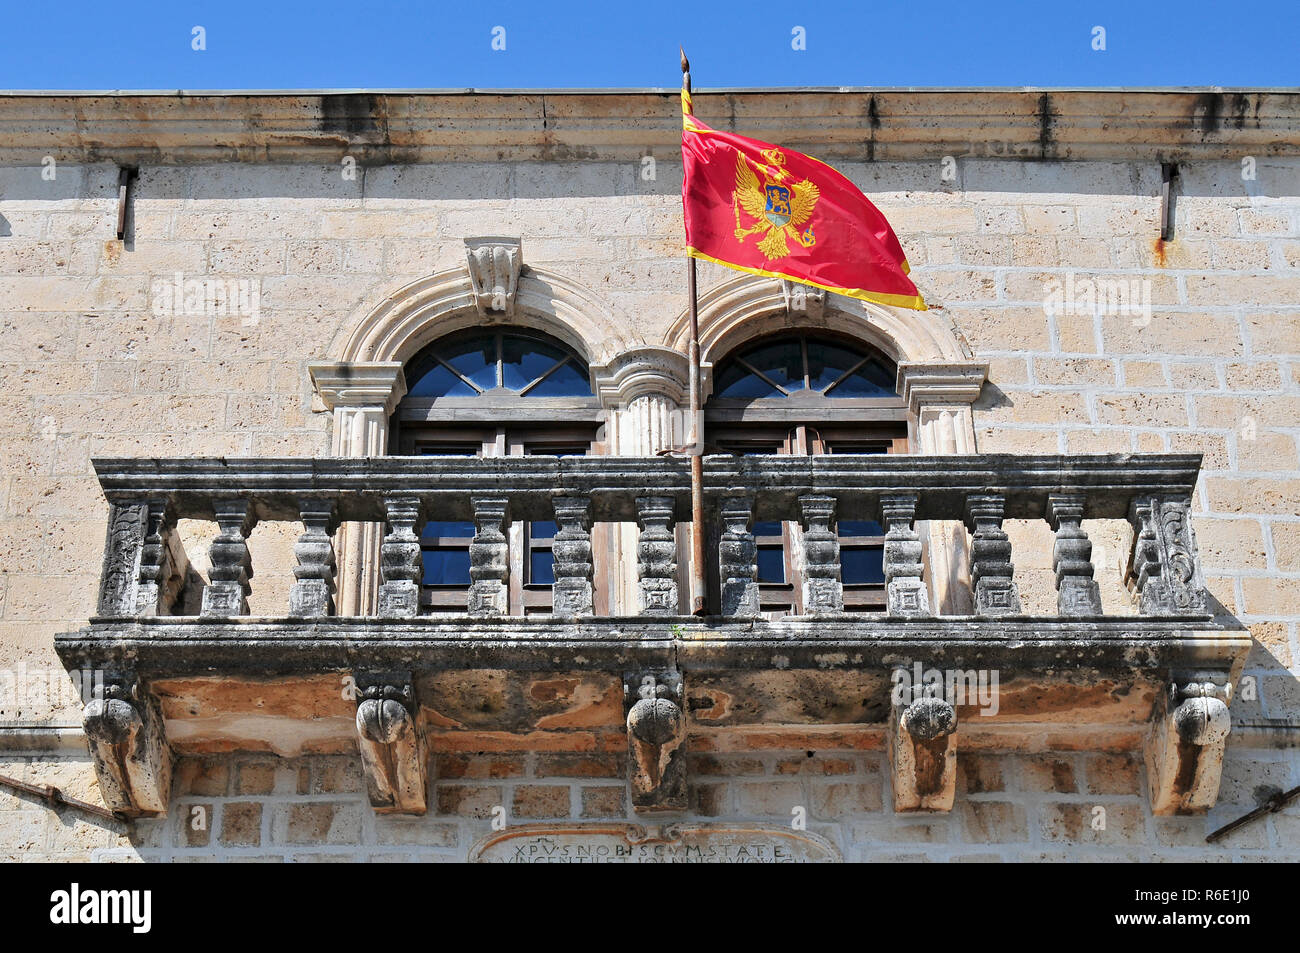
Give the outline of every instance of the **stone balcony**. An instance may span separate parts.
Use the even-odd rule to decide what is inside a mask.
[[[97,614],[83,630],[58,636],[57,648],[67,668],[104,671],[104,693],[86,706],[85,725],[106,802],[119,811],[144,815],[166,811],[172,754],[247,749],[282,753],[360,751],[376,810],[425,812],[432,751],[626,749],[634,804],[640,811],[681,811],[689,806],[685,750],[880,748],[889,750],[895,810],[948,810],[953,805],[956,745],[987,749],[1092,748],[1144,750],[1154,812],[1200,811],[1214,803],[1229,720],[1226,706],[1251,640],[1206,592],[1189,517],[1199,455],[1142,455],[708,457],[705,461],[706,518],[718,528],[712,616],[678,615],[680,522],[690,514],[688,461],[678,458],[589,457],[95,460],[110,512]],[[420,614],[420,530],[428,520],[474,523],[464,613]],[[553,612],[542,616],[508,616],[508,526],[528,520],[555,520]],[[249,616],[249,532],[260,521],[301,522],[292,589],[282,616]],[[886,611],[844,611],[836,520],[877,520],[885,530]],[[769,619],[759,612],[754,522],[797,522],[802,614]],[[342,523],[385,525],[377,562],[379,615],[335,615],[334,537]],[[1007,520],[1045,521],[1054,533],[1055,613],[1029,616],[1022,608]],[[1127,614],[1104,614],[1084,520],[1127,520],[1133,529],[1128,578],[1133,604]],[[199,615],[176,615],[185,557],[176,529],[181,518],[216,521]],[[973,613],[937,615],[931,581],[937,547],[961,550],[961,572],[939,584],[966,588]],[[604,567],[593,556],[593,526],[622,523],[635,535],[635,557]],[[630,596],[621,615],[596,616],[593,592],[603,573],[626,573]]]

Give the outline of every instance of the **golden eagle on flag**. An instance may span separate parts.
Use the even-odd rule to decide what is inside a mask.
[[[897,238],[884,216],[845,176],[816,159],[774,145],[709,128],[693,116],[690,95],[684,89],[682,146],[684,167],[683,197],[688,255],[749,273],[787,279],[836,293],[887,305],[926,311],[926,305],[908,275],[910,269]]]
[[[756,246],[770,259],[779,259],[789,254],[787,235],[807,248],[815,244],[815,236],[811,226],[801,233],[799,229],[811,215],[821,193],[816,185],[806,178],[797,183],[782,184],[789,177],[783,168],[784,156],[778,149],[763,155],[774,164],[760,167],[765,181],[760,185],[756,173],[741,153],[737,153],[736,179],[733,200],[736,217],[736,239],[743,242],[744,238],[755,233],[766,233]],[[747,215],[759,222],[752,228],[742,228],[740,215],[742,207]]]

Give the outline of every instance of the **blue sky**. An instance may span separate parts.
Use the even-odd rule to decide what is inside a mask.
[[[882,3],[664,2],[660,0],[609,0],[605,3],[359,0],[314,2],[141,0],[123,5],[76,1],[6,0],[0,18],[0,89],[535,88],[677,86],[676,45],[686,45],[697,88],[733,86],[1300,86],[1300,0],[1249,0],[1232,4],[1190,0],[1179,3],[1048,0],[992,3],[940,0]],[[206,50],[192,50],[193,27],[205,28]],[[493,28],[504,27],[505,50],[492,50]],[[804,28],[805,50],[792,49],[794,27]],[[1093,50],[1095,26],[1105,29],[1105,50]]]

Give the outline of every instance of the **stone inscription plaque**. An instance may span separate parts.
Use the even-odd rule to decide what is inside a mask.
[[[469,861],[483,863],[828,863],[842,860],[837,849],[826,838],[804,831],[752,825],[709,825],[671,824],[658,827],[629,824],[596,824],[542,825],[511,827],[483,838],[470,850]]]

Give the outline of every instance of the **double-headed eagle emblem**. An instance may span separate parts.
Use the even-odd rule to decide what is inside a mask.
[[[763,185],[742,154],[738,153],[733,204],[736,221],[735,237],[741,244],[748,235],[765,232],[757,247],[770,260],[786,257],[790,252],[786,234],[805,248],[815,245],[815,237],[811,225],[800,231],[811,215],[820,195],[817,185],[807,179],[794,184],[784,184],[791,174],[784,169],[785,156],[776,148],[762,151],[763,158],[770,164],[757,166],[764,178]],[[741,225],[741,209],[758,223],[747,229]]]

